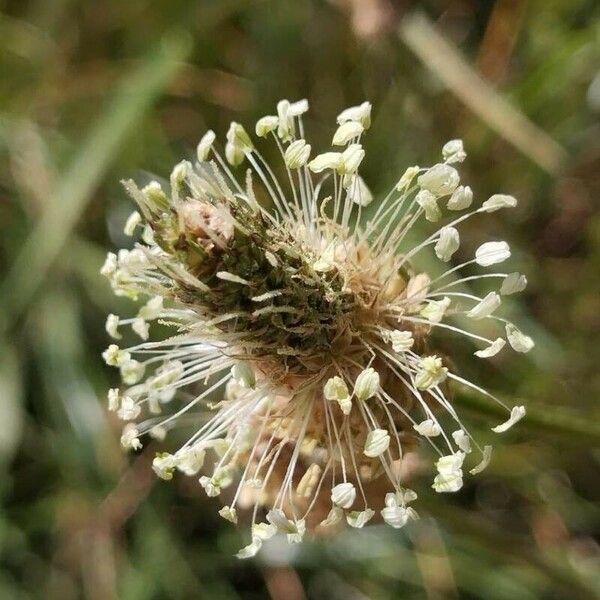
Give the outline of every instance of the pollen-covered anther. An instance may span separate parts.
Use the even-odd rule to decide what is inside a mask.
[[[454,190],[447,203],[447,207],[449,210],[458,211],[463,210],[471,206],[473,199],[473,193],[470,187],[461,185]]]
[[[341,508],[346,509],[350,508],[353,504],[356,497],[356,490],[353,484],[349,482],[341,483],[332,488],[331,495],[331,499],[332,503]]]
[[[346,121],[338,127],[333,137],[332,145],[337,146],[342,146],[348,143],[352,140],[359,137],[364,131],[363,125],[358,121]]]
[[[208,130],[201,139],[198,144],[196,153],[198,161],[202,162],[207,160],[210,154],[213,145],[216,139],[216,135],[214,131]]]
[[[440,163],[435,165],[418,177],[417,182],[422,189],[428,191],[436,197],[444,196],[451,193],[457,188],[460,181],[460,177],[457,170],[449,165]]]
[[[466,158],[466,153],[464,150],[463,140],[459,139],[453,139],[448,142],[443,146],[442,150],[442,154],[445,161],[450,164],[463,162]]]
[[[403,499],[399,499],[397,493],[388,493],[385,497],[385,506],[381,511],[381,515],[385,523],[396,529],[404,527],[410,519],[418,519],[418,514],[410,507],[405,506],[399,502]]]
[[[348,415],[352,408],[352,402],[348,388],[345,382],[338,376],[335,376],[327,380],[323,390],[324,395],[327,400],[334,401],[338,403],[343,414]]]
[[[429,418],[415,425],[414,424],[414,429],[421,435],[428,437],[435,437],[441,434],[441,428],[439,424],[434,419]]]
[[[460,245],[460,239],[458,231],[456,228],[450,226],[442,228],[438,241],[435,246],[435,252],[438,258],[444,262],[448,262],[452,256],[458,249]]]
[[[426,390],[436,386],[443,382],[446,378],[449,370],[443,366],[442,359],[437,356],[427,356],[421,360],[417,374],[415,378],[415,385],[418,390]]]
[[[299,482],[296,489],[296,492],[300,497],[307,498],[311,497],[319,481],[322,469],[318,464],[314,463],[309,466]]]
[[[414,339],[412,331],[393,331],[390,335],[390,340],[392,344],[392,349],[397,353],[404,352],[410,349],[414,344]]]
[[[288,168],[293,170],[300,168],[306,164],[310,155],[311,150],[311,146],[304,141],[306,140],[296,140],[289,145],[286,150],[284,156],[285,162]]]
[[[380,456],[388,449],[390,442],[390,436],[387,430],[383,429],[374,429],[368,433],[363,451],[364,455],[370,458],[374,458]]]
[[[354,389],[354,394],[359,401],[365,401],[377,394],[380,387],[380,377],[378,372],[374,368],[370,367],[361,372],[356,379]]]

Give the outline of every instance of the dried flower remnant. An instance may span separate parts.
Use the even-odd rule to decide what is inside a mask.
[[[268,164],[243,126],[234,122],[227,133],[224,156],[217,150],[215,133],[208,131],[198,145],[196,162],[181,161],[171,172],[169,188],[153,182],[140,189],[132,180],[123,184],[139,206],[124,226],[128,235],[140,234],[134,249],[109,254],[102,269],[117,295],[147,299],[135,317],[124,319],[109,314],[106,332],[118,342],[129,325],[142,342],[124,349],[113,342],[103,354],[106,363],[119,368],[124,386],[109,391],[109,407],[125,422],[121,442],[124,448],[138,450],[146,436],[162,441],[174,427],[192,429],[187,441],[176,451],[158,453],[152,465],[158,477],[169,480],[179,473],[197,478],[208,496],[226,496],[220,516],[237,524],[239,509],[250,509],[250,543],[238,552],[240,559],[255,555],[267,539],[280,532],[292,543],[301,542],[306,532],[347,525],[360,529],[376,515],[397,529],[419,515],[408,504],[417,498],[402,482],[402,458],[422,440],[438,457],[432,487],[439,493],[456,492],[463,484],[463,463],[471,463],[471,474],[481,471],[490,461],[492,446],[480,446],[458,416],[447,394],[453,380],[500,401],[460,376],[432,343],[431,331],[467,336],[478,343],[477,358],[492,358],[508,344],[518,352],[529,352],[534,342],[513,324],[497,315],[503,296],[521,291],[526,284],[525,276],[488,269],[510,258],[509,245],[502,241],[484,242],[471,257],[434,278],[413,268],[413,257],[428,250],[446,265],[460,248],[459,225],[468,218],[517,204],[511,196],[495,195],[474,209],[472,189],[461,185],[456,165],[467,157],[460,139],[445,144],[441,162],[429,168],[410,166],[383,200],[376,201],[358,171],[366,155],[360,140],[370,126],[371,106],[368,102],[342,111],[331,138],[334,149],[317,155],[304,138],[303,116],[309,103],[281,100],[272,115],[261,118],[254,127],[258,137],[272,137],[282,157],[277,169]],[[477,279],[499,282],[500,288],[481,297],[460,290],[460,284]],[[498,325],[498,337],[488,339],[461,327],[484,320]],[[407,246],[407,232],[421,219],[433,232],[415,246]],[[493,430],[502,434],[526,414],[524,407],[507,408],[507,419]],[[173,329],[165,340],[149,341],[152,321]],[[484,274],[457,276],[463,268],[486,268]],[[383,482],[386,488],[375,504],[371,490]],[[232,167],[247,167],[245,177],[235,177]]]

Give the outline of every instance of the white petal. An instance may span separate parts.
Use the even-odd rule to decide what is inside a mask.
[[[139,318],[135,318],[131,326],[132,330],[143,340],[147,340],[149,336],[149,324],[143,318],[137,317]]]
[[[116,344],[110,344],[108,348],[102,353],[102,356],[108,366],[120,366],[124,364],[129,361],[131,357],[130,353],[125,350],[121,350]]]
[[[307,163],[311,150],[311,146],[301,139],[300,140],[296,140],[289,145],[286,150],[284,156],[285,164],[290,169],[299,169]]]
[[[218,511],[220,516],[229,521],[237,525],[238,519],[236,509],[228,506],[224,506]]]
[[[405,171],[396,185],[395,188],[397,191],[402,192],[406,190],[420,170],[419,166],[415,165],[410,167]]]
[[[347,175],[355,173],[362,161],[365,155],[365,152],[360,144],[353,143],[355,144],[350,144],[342,154],[342,162],[338,170],[341,174]]]
[[[490,213],[505,207],[515,207],[517,204],[517,200],[513,196],[502,194],[495,194],[483,203],[481,208],[486,212]]]
[[[131,449],[138,450],[142,448],[142,445],[139,439],[139,432],[134,423],[129,423],[124,426],[120,440],[121,445],[123,449]]]
[[[113,388],[108,390],[108,410],[114,412],[119,409],[120,401],[120,396],[118,388]]]
[[[104,276],[109,277],[116,273],[118,267],[118,263],[116,254],[109,252],[107,255],[104,263],[100,270],[100,274]]]
[[[235,556],[240,559],[245,559],[253,557],[258,553],[262,546],[262,540],[259,538],[253,538],[253,541],[248,545],[242,548],[237,552]]]
[[[468,208],[472,204],[473,196],[473,192],[469,186],[459,186],[452,194],[447,203],[447,209],[456,211],[461,210]]]
[[[347,121],[339,126],[333,137],[332,145],[342,146],[350,142],[354,138],[361,135],[364,131],[364,127],[360,122],[354,121]]]
[[[441,322],[445,314],[451,303],[451,299],[449,297],[445,297],[441,300],[437,301],[429,301],[425,307],[420,311],[420,315],[433,323],[437,323]]]
[[[462,162],[466,159],[466,154],[464,150],[463,141],[460,139],[454,139],[449,141],[443,146],[442,153],[444,159],[450,164],[458,162]]]
[[[487,317],[493,313],[501,304],[500,296],[495,292],[490,292],[475,306],[471,310],[466,313],[466,316],[473,319],[482,319]]]
[[[380,385],[380,378],[378,373],[371,366],[361,372],[356,379],[354,389],[354,394],[358,400],[363,401],[368,399],[378,393]]]
[[[367,508],[363,511],[352,511],[346,515],[346,519],[349,525],[355,528],[362,528],[375,514],[373,510]]]
[[[128,385],[133,385],[139,382],[142,378],[144,374],[145,369],[145,365],[135,360],[130,360],[120,365],[120,371],[121,377],[124,383]]]
[[[498,338],[487,347],[487,348],[474,352],[474,355],[480,358],[489,358],[494,356],[500,352],[506,344],[505,340],[502,338]]]
[[[174,456],[168,453],[160,453],[155,456],[152,463],[152,468],[157,476],[162,479],[167,481],[173,479],[173,472],[175,465]]]
[[[498,242],[487,242],[481,245],[477,250],[475,255],[475,259],[478,264],[485,267],[500,263],[509,258],[511,254],[509,245],[503,241]]]
[[[244,361],[238,361],[231,369],[231,375],[243,388],[253,389],[256,384],[256,377],[252,368],[248,362]]]
[[[300,116],[305,113],[309,110],[309,103],[307,99],[302,99],[297,101],[296,101],[289,104],[288,114],[291,116],[296,117]]]
[[[432,487],[437,493],[448,493],[455,492],[461,489],[463,484],[462,471],[458,471],[447,474],[438,474],[435,478]]]
[[[338,169],[342,163],[342,154],[338,152],[328,152],[317,155],[308,165],[308,168],[315,173],[319,173],[327,169]]]
[[[197,158],[200,163],[207,160],[211,149],[216,137],[215,131],[209,130],[204,135],[201,139],[197,147]]]
[[[137,316],[146,320],[153,320],[159,317],[163,309],[163,296],[154,296],[142,307],[140,309]]]
[[[294,521],[295,531],[287,534],[288,543],[301,543],[303,539],[306,529],[305,519],[302,519]]]
[[[328,400],[338,400],[341,398],[347,398],[349,395],[349,391],[345,383],[342,378],[338,376],[335,376],[329,379],[328,379],[323,389],[325,398]]]
[[[485,445],[483,451],[483,457],[481,462],[472,469],[471,468],[470,473],[474,475],[479,473],[483,471],[488,465],[491,459],[492,449],[492,445]]]
[[[420,390],[425,390],[440,384],[447,378],[448,369],[443,366],[442,359],[435,355],[423,358],[419,364],[419,369],[415,377],[415,386]]]
[[[438,163],[423,174],[418,177],[418,184],[423,190],[427,190],[438,197],[452,193],[457,187],[460,181],[460,177],[456,169],[448,165],[444,164]]]
[[[363,207],[368,206],[373,200],[373,196],[370,190],[360,175],[354,175],[351,182],[346,191],[346,195],[348,200]]]
[[[359,121],[363,126],[365,130],[370,127],[371,119],[371,105],[367,100],[360,105],[351,107],[344,110],[338,115],[337,119],[338,125],[349,121]]]
[[[458,230],[456,228],[447,226],[441,229],[439,238],[434,249],[436,254],[439,259],[445,262],[448,262],[452,256],[460,246],[460,239]]]
[[[368,457],[373,458],[380,456],[388,449],[390,442],[390,437],[388,431],[384,429],[375,429],[370,431],[366,439],[363,454]]]
[[[306,470],[296,487],[296,494],[301,497],[306,498],[310,498],[319,482],[322,470],[321,466],[313,462]]]
[[[411,331],[393,331],[390,335],[390,339],[394,352],[399,352],[397,353],[405,352],[411,348],[414,344],[414,340],[413,335]]]
[[[417,499],[418,497],[416,492],[412,489],[404,488],[397,492],[397,496],[399,497],[400,502],[409,503]]]
[[[470,439],[464,430],[460,429],[453,432],[452,436],[455,442],[461,451],[465,453],[470,453],[471,451],[470,443]]]
[[[225,146],[225,156],[228,162],[233,166],[239,166],[243,161],[245,157],[245,153],[237,146],[229,142],[227,142]]]
[[[294,522],[290,520],[286,517],[284,512],[280,509],[271,509],[267,514],[266,518],[280,532],[288,534],[297,532],[297,528]]]
[[[382,517],[386,524],[387,524],[394,528],[398,529],[406,525],[409,519],[409,512],[405,507],[393,506],[387,506],[380,511]]]
[[[510,428],[525,416],[526,410],[524,406],[516,406],[512,408],[510,416],[508,420],[501,424],[491,429],[496,433],[501,433],[506,431]]]
[[[291,106],[289,101],[284,99],[278,102],[277,107],[277,112],[278,124],[277,135],[284,141],[289,141],[293,136],[295,132],[295,126],[293,116],[290,112],[290,108]]]
[[[196,445],[179,450],[175,455],[175,465],[179,471],[189,476],[192,476],[197,474],[203,466],[206,452],[203,444],[196,444]]]
[[[134,399],[129,396],[125,396],[121,398],[120,408],[117,411],[117,416],[122,420],[126,421],[130,421],[136,419],[139,415],[141,411],[140,405],[136,403]]]
[[[274,525],[262,522],[260,523],[255,523],[252,527],[252,535],[253,539],[258,538],[263,541],[271,538],[277,533],[277,529]]]
[[[413,426],[414,429],[421,435],[428,437],[435,437],[441,434],[441,429],[439,424],[432,419],[427,419]]]
[[[527,280],[526,276],[516,272],[508,274],[501,285],[500,292],[503,295],[508,295],[520,292],[526,288],[527,284]]]
[[[330,510],[327,517],[318,525],[324,527],[328,527],[333,526],[339,523],[342,519],[344,515],[343,509],[339,507],[335,506]]]
[[[142,217],[138,211],[133,211],[128,218],[125,225],[123,230],[124,234],[130,237],[134,235],[135,229],[142,221]]]
[[[506,332],[509,343],[514,350],[521,353],[527,353],[535,346],[534,342],[532,338],[522,333],[517,327],[512,324],[506,324]]]
[[[341,483],[332,488],[331,495],[331,500],[333,504],[341,508],[346,509],[350,508],[354,502],[356,497],[356,490],[353,484],[349,482]]]
[[[461,469],[465,456],[465,452],[460,451],[453,454],[440,457],[436,463],[436,468],[440,474],[449,474]]]
[[[431,222],[437,222],[441,218],[442,214],[434,194],[427,190],[422,190],[416,194],[415,199],[418,205],[422,207],[425,213],[425,218]]]
[[[313,269],[318,272],[328,272],[334,268],[335,254],[336,246],[335,242],[331,242],[323,251],[321,255],[313,264]]]
[[[106,321],[105,328],[108,334],[114,339],[121,339],[122,335],[118,332],[118,328],[120,321],[119,317],[114,314],[109,314]]]
[[[279,120],[277,116],[268,115],[261,118],[257,121],[255,128],[256,135],[260,137],[266,137],[270,133],[275,130],[278,126]]]
[[[227,142],[232,145],[237,149],[244,153],[252,150],[254,146],[248,134],[242,125],[235,122],[231,122],[229,129],[226,135]]]

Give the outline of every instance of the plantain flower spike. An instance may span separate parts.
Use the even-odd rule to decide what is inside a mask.
[[[525,275],[497,271],[495,266],[511,258],[506,241],[486,241],[474,251],[462,251],[459,226],[468,219],[517,205],[513,197],[502,193],[475,204],[471,188],[461,185],[458,167],[467,157],[461,140],[450,140],[432,167],[413,166],[397,174],[395,186],[385,195],[372,194],[359,172],[367,157],[363,144],[372,116],[368,101],[341,112],[328,137],[334,144],[314,154],[306,138],[303,120],[309,102],[283,100],[255,125],[256,141],[243,126],[232,122],[222,148],[211,130],[200,140],[194,162],[182,161],[170,173],[170,186],[153,182],[141,188],[130,180],[123,184],[138,206],[125,229],[136,241],[133,249],[109,253],[102,270],[116,294],[143,303],[128,319],[110,314],[105,328],[114,341],[103,354],[106,363],[118,369],[124,384],[109,391],[109,408],[123,423],[121,442],[124,449],[138,451],[149,437],[164,445],[152,464],[158,478],[194,477],[209,497],[223,496],[219,514],[229,522],[250,522],[248,542],[237,556],[251,558],[277,533],[295,545],[311,534],[348,525],[360,529],[373,519],[401,528],[419,516],[407,503],[418,497],[406,485],[405,457],[423,445],[432,456],[431,485],[439,494],[459,491],[467,474],[480,472],[490,462],[492,446],[477,443],[453,405],[450,389],[457,384],[469,387],[492,403],[498,399],[458,374],[455,362],[436,347],[432,332],[474,340],[477,359],[494,357],[506,347],[520,353],[531,351],[535,342],[512,323],[499,316],[502,297],[524,290]],[[502,434],[524,417],[526,408],[517,405],[491,431]],[[441,275],[428,275],[415,267],[422,252],[439,262]],[[282,163],[267,164],[257,146],[272,143]],[[478,295],[468,288],[477,278],[487,291]],[[415,240],[415,224],[428,233]]]

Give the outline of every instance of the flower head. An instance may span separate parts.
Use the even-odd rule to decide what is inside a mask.
[[[477,340],[476,357],[491,358],[507,344],[519,353],[531,350],[534,341],[509,322],[497,316],[502,296],[523,290],[527,282],[523,274],[491,272],[489,268],[510,258],[508,243],[489,241],[435,278],[414,268],[416,254],[428,251],[444,265],[460,254],[459,224],[469,218],[517,204],[511,195],[495,195],[473,210],[471,188],[461,185],[457,165],[467,157],[460,139],[445,144],[441,162],[429,168],[410,167],[379,203],[358,172],[366,156],[361,141],[371,122],[371,105],[367,102],[341,112],[331,138],[335,148],[314,155],[304,136],[303,116],[309,103],[280,101],[274,113],[257,121],[256,136],[274,138],[282,160],[281,167],[267,165],[246,129],[234,122],[226,133],[225,160],[211,131],[198,144],[196,163],[182,161],[172,170],[169,190],[154,182],[141,189],[129,180],[124,185],[139,207],[127,225],[128,234],[142,233],[134,249],[110,253],[102,269],[117,295],[147,300],[132,319],[110,315],[105,328],[113,338],[126,341],[130,328],[142,341],[131,346],[111,344],[103,355],[107,364],[119,368],[124,386],[109,392],[109,406],[126,424],[120,441],[125,448],[138,450],[147,434],[168,444],[179,425],[193,426],[190,436],[179,448],[157,454],[152,467],[162,480],[184,475],[197,477],[208,497],[227,491],[227,503],[218,514],[236,524],[239,510],[252,510],[251,542],[237,554],[241,559],[255,555],[267,539],[279,532],[291,543],[300,543],[307,531],[346,524],[360,529],[377,514],[393,528],[403,527],[418,515],[408,505],[417,495],[403,486],[400,463],[420,440],[439,455],[432,487],[439,492],[456,492],[463,484],[463,462],[475,459],[472,474],[484,469],[491,457],[491,445],[481,449],[458,417],[448,393],[454,381],[482,390],[456,374],[453,364],[434,346],[432,330]],[[480,297],[463,288],[479,275],[456,276],[463,268],[486,267],[482,282],[499,281],[500,287]],[[491,340],[462,328],[484,320],[499,329]],[[502,433],[524,416],[525,408],[518,406],[492,431]],[[409,230],[419,222],[432,232],[414,246],[407,243]],[[157,321],[173,330],[162,339],[150,341]],[[384,477],[388,492],[377,500],[371,482]],[[245,180],[236,177],[227,163],[249,167]],[[284,172],[285,186],[276,176]]]

